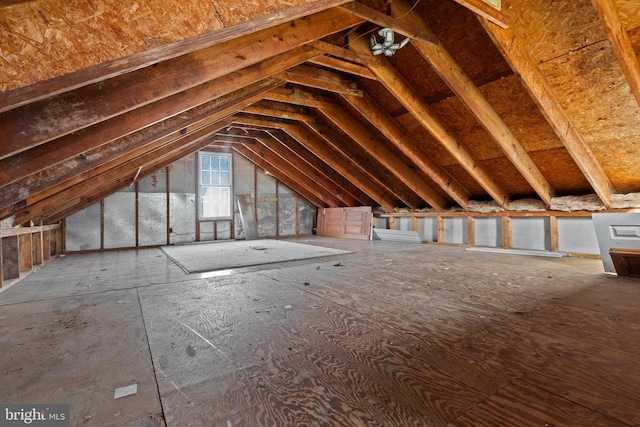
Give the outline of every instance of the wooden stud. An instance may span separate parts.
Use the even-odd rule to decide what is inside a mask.
[[[50,232],[48,231],[43,231],[42,234],[42,246],[43,262],[49,261],[51,258],[51,245]],[[105,233],[100,233],[103,234]]]
[[[20,274],[19,253],[19,240],[18,236],[9,236],[7,237],[3,237],[1,241],[2,247],[2,269],[3,267],[2,277],[4,281],[19,278]]]
[[[319,108],[333,108],[336,104],[334,99],[328,96],[302,90],[296,87],[292,88],[283,88],[279,87],[269,91],[264,94],[264,99],[285,103],[308,107]]]
[[[4,277],[3,259],[3,255],[1,239],[0,240],[0,289],[1,289],[3,285]]]
[[[621,20],[614,0],[592,0],[592,4],[598,15],[605,31],[611,43],[620,65],[638,105],[640,106],[640,64],[633,45]]]
[[[398,229],[397,224],[397,218],[395,217],[390,217],[389,220],[389,228],[392,230],[396,230]]]
[[[441,143],[460,164],[502,208],[508,207],[508,194],[493,181],[487,168],[455,135],[448,125],[443,121],[424,99],[416,95],[416,91],[388,61],[381,58],[377,58],[376,64],[369,64],[369,67],[378,79],[417,120],[426,129]],[[361,39],[351,43],[350,47],[359,52],[369,52],[367,42]]]
[[[20,272],[24,272],[31,271],[33,267],[32,243],[31,234],[23,234],[19,236],[19,264]]]
[[[368,206],[372,206],[375,202],[356,185],[345,176],[326,163],[299,142],[284,131],[277,129],[271,129],[268,131],[271,136],[279,141],[288,148],[304,159],[304,161],[310,164],[341,188],[341,191],[348,193],[350,197],[355,198],[355,204]],[[246,120],[250,117],[254,120],[254,124],[264,123],[270,127],[275,124],[269,121],[265,121],[250,115],[245,115],[242,120]],[[274,112],[270,116],[278,116],[278,110],[268,110]],[[352,201],[346,205],[355,205]]]
[[[43,264],[42,237],[41,232],[32,233],[32,247],[33,265],[39,265]]]
[[[104,199],[101,199],[100,202],[100,248],[102,251],[105,247],[104,246],[105,235],[104,237],[105,231],[105,218],[104,220],[105,212]]]
[[[416,39],[413,44],[420,53],[466,106],[478,121],[499,145],[507,157],[543,201],[550,207],[551,198],[555,196],[554,190],[517,139],[511,131],[475,85],[441,43],[433,44]],[[408,22],[422,29],[429,30],[429,26],[409,5],[405,0],[395,0],[391,5],[391,14],[404,22]]]
[[[437,243],[445,243],[445,218],[441,216],[437,216]]]
[[[550,246],[550,251],[559,251],[559,239],[558,220],[558,216],[548,216],[549,220]]]
[[[471,246],[475,246],[475,218],[471,216],[467,216],[466,218],[467,224],[467,245]]]
[[[140,228],[139,225],[139,216],[140,212],[139,203],[139,185],[137,180],[135,183],[135,247],[139,247],[139,240],[140,242],[139,235]]]
[[[276,179],[275,186],[276,210],[275,214],[276,232],[276,236],[277,238],[280,234],[280,204],[279,189],[280,183]]]
[[[419,231],[418,217],[414,216],[411,217],[412,221],[412,231],[417,232]]]
[[[410,134],[385,111],[366,92],[363,97],[343,96],[346,101],[394,144],[396,148],[410,158],[413,162],[417,166],[462,207],[466,211],[469,198],[469,193],[443,168],[432,159],[422,150],[418,141]]]
[[[544,76],[529,54],[527,49],[519,38],[510,30],[501,30],[485,20],[480,19],[481,23],[513,70],[519,75],[522,82],[537,105],[573,159],[605,206],[611,209],[611,194],[615,192],[611,183],[604,170],[595,157],[591,149],[573,123]]]
[[[171,227],[170,204],[170,172],[168,167],[163,168],[166,172],[166,202],[167,200],[166,209],[166,219],[167,217],[166,226],[166,244],[169,245],[171,244],[170,240],[171,232]]]
[[[513,240],[512,239],[513,234],[512,231],[512,217],[505,215],[502,218],[502,247],[506,249],[511,248]]]

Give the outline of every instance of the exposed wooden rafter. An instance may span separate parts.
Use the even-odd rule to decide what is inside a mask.
[[[345,0],[324,0],[320,2],[310,2],[243,23],[149,50],[127,57],[106,62],[96,66],[84,69],[6,92],[0,98],[0,113],[11,109],[65,92],[105,80],[204,49],[232,41],[247,34],[265,30],[282,24],[311,16],[330,8],[345,3]],[[12,0],[14,4],[32,0]],[[0,6],[7,3],[3,1]]]
[[[615,0],[592,0],[593,6],[597,12],[604,29],[611,43],[616,56],[638,105],[640,106],[640,62],[625,28],[620,19]]]
[[[218,98],[178,116],[168,118],[157,123],[152,127],[148,127],[114,140],[112,144],[105,145],[104,140],[90,140],[89,137],[96,134],[92,132],[83,132],[78,135],[74,134],[1,161],[0,165],[6,165],[6,169],[0,170],[0,178],[16,181],[5,186],[0,194],[0,207],[19,203],[27,197],[35,197],[40,192],[48,188],[54,188],[71,179],[87,171],[99,172],[102,164],[126,155],[131,151],[165,140],[173,135],[180,135],[190,131],[189,126],[197,126],[219,120],[260,99],[264,92],[279,85],[279,80],[267,79]],[[126,122],[119,127],[103,125],[97,125],[108,135],[116,135],[122,133],[130,123]],[[143,120],[147,120],[163,113],[152,110]],[[81,153],[85,160],[77,160]]]
[[[546,81],[542,73],[529,54],[525,46],[510,29],[500,29],[480,17],[482,24],[514,71],[519,75],[521,80],[555,132],[596,193],[607,208],[611,208],[611,195],[614,191],[613,187],[603,168],[598,162],[593,153]]]
[[[382,184],[378,185],[376,179],[367,172],[359,167],[354,161],[331,145],[329,145],[307,126],[273,121],[265,118],[259,118],[243,114],[238,116],[236,121],[242,124],[253,125],[282,130],[293,138],[332,168],[346,177],[366,194],[386,209],[391,211],[395,206],[395,201],[385,189]]]
[[[397,100],[417,119],[419,123],[435,137],[490,196],[502,207],[508,207],[508,194],[494,182],[488,170],[480,160],[456,137],[454,132],[437,114],[424,99],[416,95],[416,91],[390,63],[384,58],[376,58],[375,63],[371,63],[369,67],[378,79]],[[349,46],[360,52],[367,52],[369,48],[365,41],[357,41]]]
[[[270,29],[256,32],[195,53],[176,58],[95,84],[16,108],[0,115],[0,137],[5,143],[0,148],[0,159],[17,153],[140,107],[224,76],[234,76],[234,72],[303,46],[309,42],[357,24],[362,20],[338,9],[332,9]],[[308,55],[304,61],[320,53],[307,46]],[[265,69],[261,78],[276,74]],[[296,64],[289,64],[279,70],[288,68]]]
[[[493,138],[511,162],[543,201],[549,206],[552,198],[555,194],[554,190],[518,140],[486,99],[479,89],[471,80],[442,44],[425,43],[418,39],[414,41],[414,46],[466,106],[478,121]],[[408,22],[417,27],[425,30],[430,30],[426,23],[408,4],[405,0],[395,0],[391,6],[391,14],[403,22]]]
[[[360,148],[374,157],[391,172],[396,179],[404,183],[422,199],[435,209],[442,210],[448,205],[447,201],[438,193],[433,190],[432,184],[427,182],[410,164],[405,161],[384,141],[380,140],[361,123],[341,107],[335,106],[331,108],[324,108],[319,110],[322,114],[356,142]]]
[[[277,78],[305,86],[321,89],[326,91],[357,96],[362,96],[362,90],[359,89],[355,81],[348,79],[337,73],[330,71],[307,65],[298,65],[278,74]]]
[[[364,97],[342,96],[350,104],[384,135],[402,152],[443,190],[459,204],[462,208],[467,209],[469,194],[449,173],[432,159],[420,147],[420,143],[398,123],[369,96],[365,93]]]
[[[263,169],[267,173],[271,175],[276,179],[303,197],[312,204],[317,207],[325,207],[328,205],[322,200],[317,198],[316,196],[309,192],[296,181],[278,170],[258,155],[249,149],[247,144],[236,144],[231,148],[255,165]]]
[[[453,0],[456,2],[472,11],[482,17],[483,17],[501,28],[508,28],[510,25],[509,19],[502,12],[501,8],[492,7],[491,1],[479,0]],[[501,5],[501,0],[496,2]]]

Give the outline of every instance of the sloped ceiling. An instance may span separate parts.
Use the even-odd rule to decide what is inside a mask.
[[[53,223],[186,155],[210,145],[226,145],[266,170],[319,207],[374,205],[390,211],[397,207],[469,210],[469,201],[489,201],[506,210],[515,199],[532,198],[549,207],[556,196],[596,193],[605,208],[615,208],[615,195],[640,191],[640,69],[636,52],[640,50],[640,3],[628,0],[503,0],[500,12],[480,0],[362,1],[278,1],[184,0],[171,2],[96,0],[89,2],[44,0],[4,2],[0,9],[0,217],[16,225],[31,221]],[[407,35],[412,41],[391,58],[371,55],[367,40],[383,25],[394,28],[398,42]]]

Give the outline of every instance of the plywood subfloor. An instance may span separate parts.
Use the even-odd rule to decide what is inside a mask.
[[[48,400],[71,404],[72,425],[122,425],[142,419],[166,421],[166,425],[249,426],[303,425],[318,426],[489,426],[640,425],[640,281],[603,275],[600,260],[572,258],[552,259],[469,252],[456,247],[313,238],[310,242],[355,252],[321,260],[249,268],[227,275],[185,274],[157,250],[70,256],[54,261],[0,295],[0,370],[3,380],[0,402]],[[137,381],[138,395],[113,401],[113,388]]]

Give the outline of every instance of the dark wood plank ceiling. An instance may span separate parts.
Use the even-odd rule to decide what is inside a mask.
[[[362,1],[247,1],[239,10],[233,1],[176,1],[162,8],[144,2],[136,8],[113,1],[78,5],[56,0],[4,3],[0,7],[0,90],[0,218],[16,226],[30,221],[52,223],[188,154],[210,144],[230,146],[318,206],[374,205],[390,211],[397,207],[468,210],[468,201],[493,201],[506,209],[515,198],[538,198],[549,206],[554,196],[597,194],[606,208],[615,208],[611,194],[640,192],[640,127],[637,53],[640,49],[640,3],[621,0],[566,1],[503,0],[501,13],[476,0]],[[398,42],[410,33],[415,37],[392,57],[373,56],[367,47],[370,34],[376,34],[381,24],[394,26]]]

